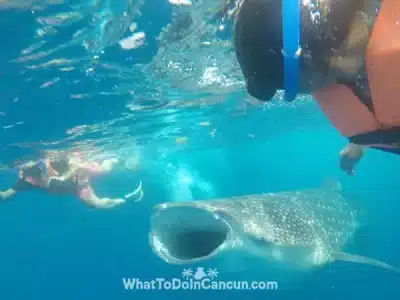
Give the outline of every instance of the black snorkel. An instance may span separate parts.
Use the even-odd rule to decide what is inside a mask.
[[[301,4],[300,0],[282,0],[282,24],[283,46],[284,68],[284,88],[285,90],[284,99],[289,102],[294,101],[298,93],[299,88],[300,66],[299,58],[301,53],[300,38],[300,16],[301,10],[300,6]]]
[[[263,102],[270,101],[279,89],[284,91],[284,101],[293,102],[299,94],[310,94],[315,91],[337,82],[340,76],[332,66],[332,58],[339,56],[346,47],[347,40],[353,25],[357,11],[363,11],[364,0],[326,0],[322,1],[288,0],[243,0],[236,16],[234,34],[234,43],[236,56],[246,83],[246,88],[249,95]]]

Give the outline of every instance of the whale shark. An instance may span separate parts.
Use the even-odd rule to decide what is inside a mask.
[[[357,221],[359,214],[350,204],[339,189],[329,189],[310,189],[272,193],[202,201],[174,202],[159,204],[154,207],[151,217],[149,240],[152,249],[157,256],[169,264],[190,264],[207,261],[233,251],[239,250],[254,257],[271,261],[298,269],[307,270],[340,261],[371,265],[400,273],[398,268],[372,258],[343,252],[343,249],[359,228]]]

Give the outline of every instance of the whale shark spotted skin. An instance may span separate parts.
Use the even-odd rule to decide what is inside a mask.
[[[185,264],[208,260],[238,248],[251,254],[300,268],[311,268],[323,265],[338,260],[374,265],[395,271],[399,270],[385,263],[366,257],[345,253],[341,251],[357,230],[357,211],[351,207],[339,190],[331,189],[312,189],[306,190],[272,193],[206,201],[176,202],[166,203],[155,206],[151,219],[150,243],[154,252],[163,260],[171,264]]]

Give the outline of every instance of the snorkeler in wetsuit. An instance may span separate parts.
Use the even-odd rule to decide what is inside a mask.
[[[120,198],[115,199],[105,198],[99,198],[95,193],[90,183],[91,177],[102,175],[111,171],[113,167],[118,161],[117,159],[111,159],[105,160],[101,163],[84,161],[80,162],[73,162],[66,156],[61,158],[54,158],[46,159],[34,162],[30,162],[22,166],[19,174],[19,178],[14,186],[5,191],[0,191],[0,200],[5,200],[14,196],[18,193],[23,192],[28,190],[39,189],[45,190],[49,193],[59,195],[75,195],[84,203],[89,206],[97,208],[111,208],[126,202],[126,199]]]
[[[398,98],[400,91],[400,30],[398,24],[400,17],[400,0],[350,0],[298,1],[274,0],[243,0],[236,16],[234,32],[234,42],[236,55],[246,82],[247,91],[252,96],[262,101],[270,101],[278,90],[284,90],[288,101],[294,101],[297,94],[312,94],[319,106],[339,132],[349,140],[349,145],[340,152],[340,167],[349,174],[353,174],[355,166],[363,156],[365,146],[400,155],[400,102]]]

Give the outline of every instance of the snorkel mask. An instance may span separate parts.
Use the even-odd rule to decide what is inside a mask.
[[[301,53],[300,38],[300,10],[301,0],[282,0],[282,24],[283,46],[284,68],[284,88],[285,90],[284,99],[289,102],[294,101],[297,96],[299,87],[300,66],[299,59]]]
[[[243,0],[237,15],[234,32],[234,39],[236,56],[245,79],[248,93],[255,98],[262,101],[268,101],[272,99],[278,90],[284,90],[284,99],[288,102],[294,101],[299,93],[308,94],[321,88],[333,81],[331,72],[330,59],[339,52],[346,41],[356,14],[364,5],[364,0]]]

